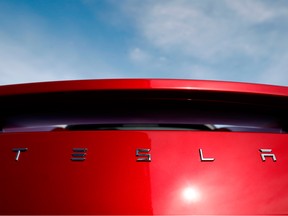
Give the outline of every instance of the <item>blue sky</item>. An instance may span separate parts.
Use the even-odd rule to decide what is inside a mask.
[[[288,86],[288,0],[282,0],[107,0],[0,0],[0,85],[19,83],[61,80],[117,78],[165,78],[219,80],[271,84]]]

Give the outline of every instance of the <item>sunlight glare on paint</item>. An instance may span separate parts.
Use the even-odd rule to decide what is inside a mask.
[[[197,188],[193,187],[186,187],[182,192],[182,196],[185,201],[190,202],[195,202],[199,201],[201,196],[200,195],[199,189],[198,191]]]

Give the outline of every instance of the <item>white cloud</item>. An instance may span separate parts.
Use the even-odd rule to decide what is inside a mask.
[[[272,5],[265,4],[265,1],[262,0],[256,0],[250,1],[252,0],[225,0],[226,3],[228,7],[229,7],[238,14],[241,18],[253,23],[262,22],[268,21],[276,17],[285,16],[287,17],[288,13],[288,9],[284,7],[276,7]],[[274,0],[269,2],[271,3],[275,3]]]
[[[258,82],[258,80],[270,83],[277,82],[277,78],[267,80],[260,69],[264,69],[261,65],[269,64],[273,69],[279,62],[272,56],[287,55],[288,51],[287,39],[288,9],[288,4],[280,0],[209,0],[194,1],[190,0],[161,0],[153,1],[148,0],[144,2],[127,0],[125,6],[126,11],[134,22],[140,36],[153,48],[173,58],[173,55],[178,59],[178,65],[186,65],[186,72],[193,68],[192,77],[206,78],[210,79],[217,78],[234,77],[236,81]],[[285,72],[285,67],[273,72],[276,77],[282,77],[284,83],[288,84],[288,77]],[[229,68],[225,71],[225,64],[229,66],[231,59],[235,62],[242,62],[242,67],[239,63],[240,68],[232,67],[236,70],[231,71]],[[222,72],[216,68],[212,70],[208,68],[221,65]],[[187,61],[191,61],[190,66]],[[255,68],[260,70],[255,72]],[[233,76],[228,74],[233,72]],[[279,64],[284,67],[283,63]]]
[[[213,70],[211,68],[205,67],[201,65],[194,65],[192,66],[185,72],[189,74],[189,78],[192,79],[212,80],[217,80],[218,78],[217,73]]]
[[[140,6],[139,8],[132,7],[139,30],[146,40],[155,46],[167,51],[174,52],[176,51],[199,58],[206,59],[225,57],[234,53],[241,53],[248,55],[256,56],[263,51],[263,44],[254,39],[258,36],[253,30],[253,25],[257,22],[263,22],[276,17],[283,16],[288,16],[288,11],[280,7],[276,8],[272,8],[260,1],[236,0],[219,1],[215,2],[207,0],[203,1],[196,1],[182,0],[178,1],[172,0],[148,2],[144,7]],[[128,1],[130,5],[132,1]],[[235,15],[236,10],[237,16]]]
[[[163,4],[159,3],[151,6],[146,12],[145,16],[138,16],[141,17],[139,21],[141,30],[147,40],[156,46],[167,51],[178,51],[205,58],[214,55],[220,51],[227,45],[226,41],[221,40],[226,29],[225,20],[215,20],[211,17],[207,16],[201,11],[196,8],[191,4],[187,2],[168,1]]]
[[[267,84],[271,83],[277,85],[287,85],[288,87],[288,53],[287,53],[283,56],[272,57],[274,58],[273,64],[272,64],[264,71],[263,72],[260,77],[259,80],[260,83],[267,83]]]
[[[150,58],[149,54],[143,50],[139,48],[134,48],[129,52],[129,56],[131,60],[137,63],[142,63],[147,62]]]

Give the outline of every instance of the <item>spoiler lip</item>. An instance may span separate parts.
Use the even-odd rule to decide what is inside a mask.
[[[0,86],[0,96],[31,94],[45,93],[62,92],[85,91],[112,90],[176,90],[199,91],[216,92],[239,93],[281,96],[288,96],[288,86],[279,86],[273,85],[238,82],[221,81],[201,80],[192,80],[170,79],[99,79],[97,80],[79,80],[61,81],[41,82],[20,84],[6,85]]]

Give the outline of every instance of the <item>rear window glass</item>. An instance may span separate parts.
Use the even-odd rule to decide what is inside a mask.
[[[0,98],[2,109],[0,116],[1,130],[3,132],[59,131],[68,130],[68,131],[87,130],[179,130],[202,131],[258,132],[279,133],[287,133],[288,127],[288,107],[287,97],[280,97],[222,93],[216,92],[216,93],[177,91],[157,91],[107,91],[56,93],[43,94],[10,96]]]

